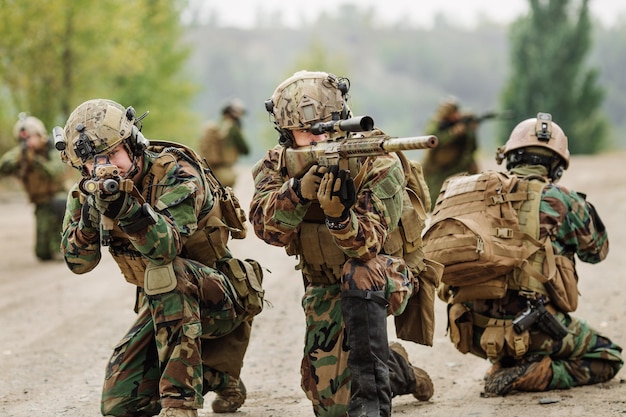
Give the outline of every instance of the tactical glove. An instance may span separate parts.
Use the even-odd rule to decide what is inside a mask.
[[[99,192],[94,196],[95,206],[101,214],[111,219],[118,219],[128,214],[132,207],[138,205],[134,197],[127,193],[122,191],[120,191],[110,194]]]
[[[294,179],[292,183],[292,188],[302,203],[306,203],[317,198],[317,193],[322,178],[327,169],[326,167],[321,167],[317,165],[313,165],[300,179]]]
[[[342,221],[348,218],[349,211],[356,201],[356,192],[353,179],[349,175],[349,170],[339,170],[337,166],[333,166],[324,176],[321,181],[317,195],[318,200],[322,209],[327,217],[334,221]]]
[[[95,206],[95,201],[94,197],[90,195],[83,204],[81,211],[81,217],[78,224],[79,229],[84,232],[95,232],[99,229],[100,219],[100,213]]]

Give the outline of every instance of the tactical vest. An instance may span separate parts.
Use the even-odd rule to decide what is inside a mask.
[[[166,174],[173,169],[173,164],[191,166],[202,174],[203,185],[207,193],[212,193],[213,205],[210,211],[199,220],[197,230],[184,241],[181,257],[197,261],[207,266],[215,268],[217,260],[224,258],[228,254],[227,243],[230,236],[236,239],[242,239],[246,237],[245,214],[232,190],[221,186],[199,156],[191,149],[179,143],[152,141],[147,151],[159,153],[142,183],[142,196],[135,195],[159,211],[167,211],[167,207],[160,199],[164,188],[158,185],[164,185],[169,178]],[[110,252],[122,271],[127,281],[142,288],[146,263],[143,256],[133,248],[125,233],[116,225],[112,233],[113,238],[128,242],[128,244],[111,246]]]
[[[314,201],[309,208],[301,225],[298,236],[286,246],[287,255],[299,255],[299,263],[297,268],[302,270],[306,280],[312,284],[334,284],[340,280],[342,268],[348,258],[340,248],[336,245],[330,232],[325,224],[325,216],[318,202]],[[426,214],[422,201],[428,193],[423,192],[425,183],[417,178],[417,167],[412,167],[409,161],[403,155],[399,157],[405,172],[405,185],[403,203],[399,224],[389,235],[383,246],[383,253],[404,258],[415,277],[425,268],[422,246],[421,233],[425,224]],[[362,161],[352,157],[349,161],[350,172],[358,172],[354,177],[355,187],[358,192],[364,176],[370,171],[374,162],[374,158],[367,158]]]

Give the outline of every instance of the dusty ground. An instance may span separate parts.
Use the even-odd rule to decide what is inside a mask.
[[[2,262],[0,287],[0,417],[58,416],[69,417],[98,416],[100,391],[105,366],[112,348],[133,320],[134,288],[125,282],[108,254],[96,270],[84,276],[74,276],[62,262],[39,264],[33,253],[33,216],[22,194],[4,182],[0,184],[0,255]],[[456,352],[447,338],[445,327],[445,305],[437,299],[437,326],[433,348],[404,342],[413,363],[426,369],[434,381],[436,392],[430,401],[421,404],[408,395],[393,400],[393,416],[599,416],[626,415],[626,386],[622,372],[608,384],[544,393],[517,394],[502,398],[480,398],[482,376],[489,365],[486,361]],[[230,245],[237,256],[258,258],[271,272],[265,279],[267,298],[272,304],[256,320],[251,343],[242,375],[248,389],[248,400],[236,415],[255,417],[296,417],[313,415],[309,404],[299,387],[299,367],[303,336],[303,315],[299,304],[302,291],[300,277],[293,270],[294,261],[280,249],[267,246],[251,233],[247,238]],[[623,214],[626,210],[626,153],[590,158],[574,158],[562,182],[586,193],[602,215],[610,233],[611,253],[606,261],[597,265],[579,264],[582,296],[577,316],[585,318],[621,345],[626,347],[626,290],[621,280],[626,269],[626,237]],[[243,172],[236,190],[245,207],[249,204],[252,187],[248,172]],[[213,396],[209,394],[200,416],[211,415],[210,406]],[[390,338],[395,340],[395,332],[390,319]]]

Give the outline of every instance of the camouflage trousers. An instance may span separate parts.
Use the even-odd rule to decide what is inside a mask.
[[[307,285],[302,301],[306,322],[306,328],[304,354],[301,366],[301,386],[307,397],[312,403],[315,415],[319,417],[340,417],[347,416],[351,385],[348,364],[349,349],[347,345],[341,305],[341,291],[347,289],[383,291],[389,303],[388,314],[397,315],[402,313],[413,290],[413,280],[403,261],[393,257],[380,256],[367,263],[353,262],[348,261],[344,266],[341,282],[333,285]]]
[[[203,396],[208,392],[224,388],[231,377],[238,378],[249,340],[251,327],[251,321],[242,321],[240,311],[236,306],[236,293],[228,278],[211,268],[189,261],[184,261],[185,271],[180,271],[181,263],[176,264],[177,285],[174,290],[163,294],[147,296],[141,289],[138,293],[138,309],[136,321],[121,341],[115,347],[106,370],[101,407],[102,414],[121,417],[157,415],[162,407],[197,409],[203,408]]]
[[[49,202],[36,204],[34,213],[36,226],[35,253],[38,259],[43,260],[49,260],[53,259],[55,255],[60,254],[60,250],[62,226],[65,207],[65,198],[57,198]]]
[[[538,330],[531,330],[528,350],[522,359],[538,355],[542,356],[547,355],[551,360],[550,366],[552,374],[549,384],[545,390],[564,389],[577,386],[594,384],[607,381],[614,377],[624,364],[621,356],[622,348],[589,326],[584,320],[578,319],[566,313],[556,312],[554,316],[568,329],[569,333],[562,340],[558,341]],[[480,340],[485,328],[474,326],[472,353],[482,357],[487,357],[480,346]],[[514,365],[517,361],[510,357],[505,356],[497,361],[508,366]]]

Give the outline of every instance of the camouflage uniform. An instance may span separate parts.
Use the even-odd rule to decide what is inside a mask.
[[[511,389],[523,391],[541,391],[566,388],[603,382],[613,378],[623,365],[621,354],[622,348],[589,326],[586,322],[558,309],[554,303],[548,303],[547,310],[568,329],[568,333],[560,342],[532,326],[530,333],[528,349],[521,358],[515,359],[511,351],[506,348],[495,358],[491,358],[494,364],[486,376],[486,393],[505,394]],[[555,255],[564,256],[572,260],[576,254],[582,262],[595,263],[604,260],[608,252],[608,236],[603,224],[593,206],[585,200],[584,196],[552,182],[544,187],[539,209],[540,241],[551,235]],[[481,344],[481,338],[485,332],[487,320],[492,319],[511,320],[527,308],[528,297],[516,290],[509,289],[504,297],[499,299],[478,299],[461,302],[467,312],[455,319],[459,324],[468,320],[472,323],[471,336],[465,349],[476,356],[487,358],[487,353]],[[542,165],[523,165],[509,170],[520,177],[532,176],[547,177],[547,171]],[[439,294],[445,300],[449,300],[447,289]]]
[[[155,223],[138,230],[132,217],[120,220],[113,230],[109,251],[119,266],[126,280],[138,288],[137,319],[126,335],[115,348],[107,368],[101,405],[103,415],[126,416],[148,416],[157,414],[161,408],[190,409],[203,408],[203,394],[225,388],[231,378],[238,378],[250,336],[251,320],[245,319],[235,290],[229,279],[212,265],[205,265],[187,258],[184,243],[198,230],[198,223],[211,209],[216,202],[196,168],[184,160],[177,161],[172,155],[162,152],[168,162],[164,175],[157,173],[157,153],[146,150],[143,154],[142,182],[134,184],[142,197],[158,211]],[[80,228],[84,197],[76,184],[70,191],[64,224],[62,247],[68,267],[75,273],[81,274],[92,270],[102,258],[99,231]],[[144,287],[144,274],[147,265],[166,265],[172,262],[176,285],[172,291],[148,295]],[[232,257],[227,247],[225,258]],[[162,177],[158,184],[152,182]]]
[[[305,288],[302,304],[306,319],[305,347],[301,370],[303,390],[311,401],[316,416],[347,416],[351,387],[349,359],[359,354],[355,346],[347,347],[349,330],[344,324],[342,309],[347,304],[346,297],[351,291],[368,292],[374,297],[378,296],[388,306],[383,314],[401,314],[416,284],[403,259],[383,255],[382,247],[388,235],[396,226],[401,212],[404,175],[399,161],[394,156],[382,156],[368,162],[362,169],[365,176],[356,191],[356,203],[352,208],[348,227],[341,230],[331,230],[324,223],[324,215],[317,201],[302,202],[290,186],[282,164],[284,148],[278,145],[253,167],[255,190],[250,211],[250,220],[258,237],[272,245],[286,247],[287,254],[299,256],[298,268],[302,271]],[[375,394],[382,403],[390,399],[382,397],[412,393],[415,388],[415,376],[398,373],[396,352],[391,350],[388,357],[367,356],[372,361],[386,361],[389,368],[387,376],[391,381],[391,393],[380,391]],[[351,323],[353,331],[367,333],[366,323]],[[385,415],[381,405],[381,415]]]
[[[441,125],[446,122],[440,117],[435,117],[426,125],[426,134],[438,136],[438,146],[427,150],[426,156],[423,162],[423,167],[424,175],[430,191],[431,197],[431,201],[435,202],[445,179],[453,175],[465,172],[470,174],[474,174],[478,173],[478,166],[474,156],[477,146],[476,126],[469,123],[465,131],[458,134],[454,133],[451,126],[442,128]]]
[[[66,197],[66,190],[64,184],[66,167],[49,144],[36,151],[17,146],[11,149],[0,158],[0,174],[16,176],[22,183],[30,201],[35,207],[36,234],[35,253],[40,260],[51,260],[60,251],[61,229]]]

